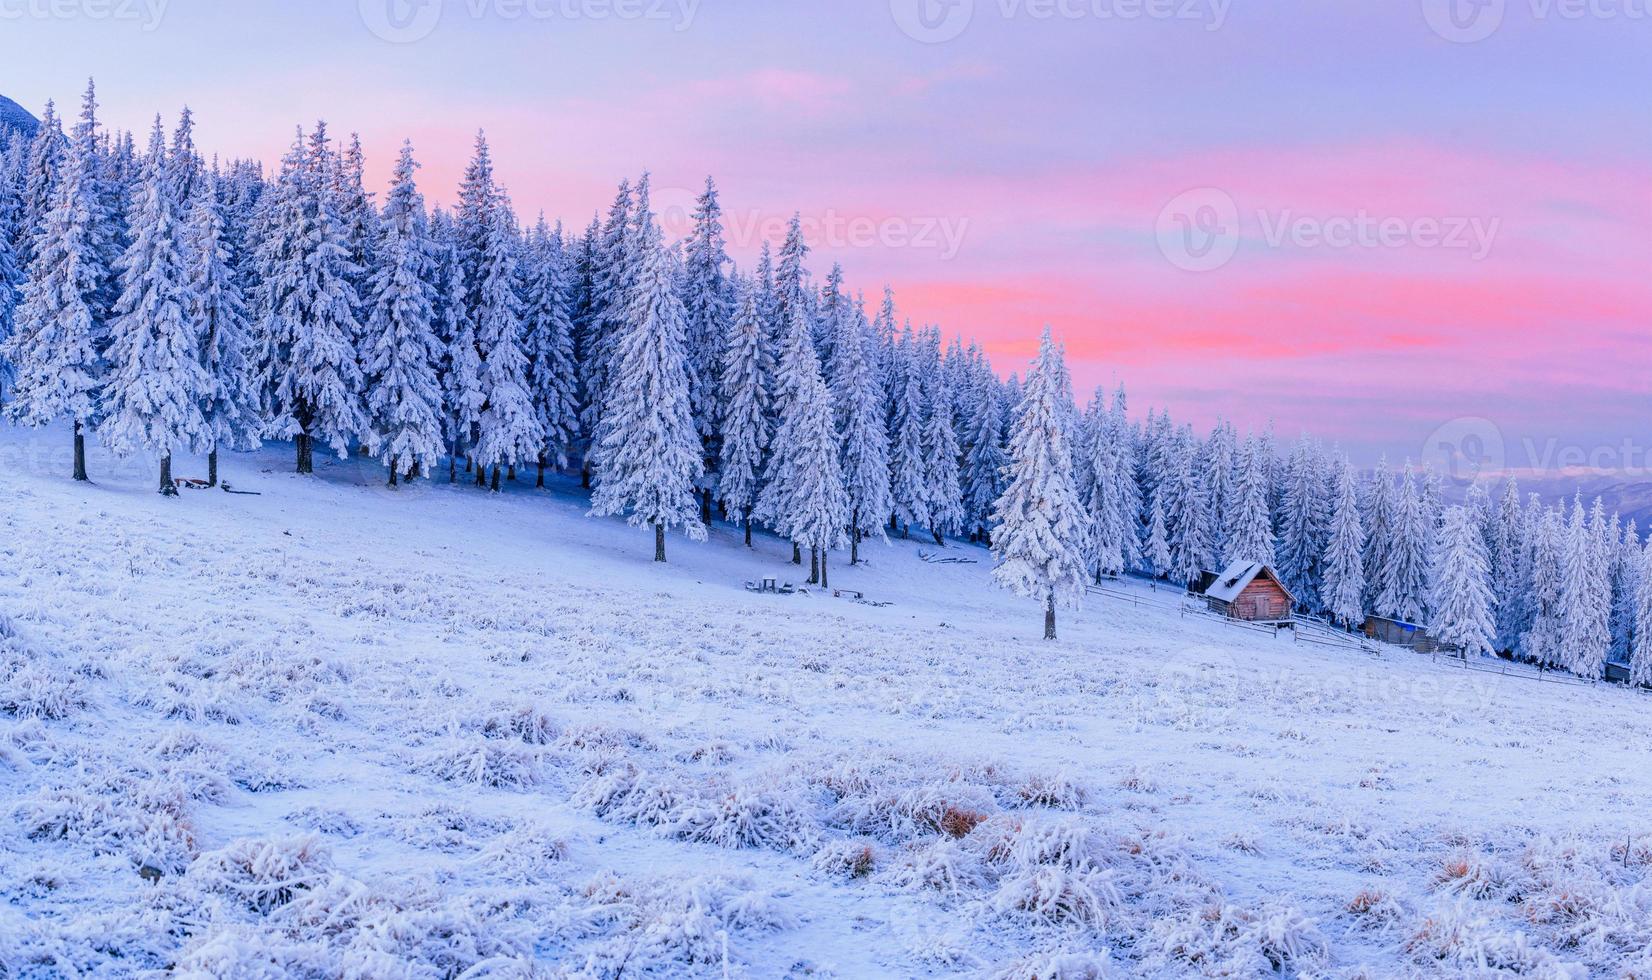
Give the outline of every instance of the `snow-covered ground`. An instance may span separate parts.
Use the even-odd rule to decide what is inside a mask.
[[[69,482],[64,433],[2,431],[0,446],[0,975],[136,974],[170,968],[201,976],[718,975],[785,976],[1456,976],[1501,970],[1544,976],[1652,974],[1652,701],[1619,688],[1496,676],[1389,649],[1375,655],[1227,626],[1137,582],[1063,616],[1059,643],[1042,643],[1040,609],[992,588],[984,551],[954,544],[945,553],[974,563],[926,564],[919,540],[869,544],[865,567],[834,566],[833,584],[886,606],[823,594],[752,595],[741,582],[764,575],[801,582],[782,542],[762,537],[754,555],[724,526],[705,545],[671,538],[669,566],[653,565],[651,533],[592,518],[572,482],[535,492],[527,478],[498,495],[444,482],[386,490],[374,465],[328,459],[311,478],[290,475],[289,446],[224,461],[226,480],[259,496],[199,490],[172,501],[152,493],[153,469],[92,454],[93,486]]]

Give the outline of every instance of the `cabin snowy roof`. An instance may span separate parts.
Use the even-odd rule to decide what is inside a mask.
[[[1290,594],[1272,568],[1263,563],[1246,560],[1240,560],[1233,563],[1217,577],[1205,592],[1206,597],[1220,601],[1231,603],[1259,576],[1265,573],[1290,597]]]

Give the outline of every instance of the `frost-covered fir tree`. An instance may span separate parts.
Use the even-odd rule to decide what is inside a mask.
[[[1628,663],[1635,639],[1636,625],[1635,603],[1640,584],[1641,566],[1641,544],[1636,521],[1630,520],[1615,541],[1615,547],[1608,548],[1612,569],[1611,646],[1609,661],[1619,663]]]
[[[1427,613],[1427,595],[1429,576],[1429,547],[1434,538],[1433,520],[1426,512],[1411,468],[1408,462],[1394,512],[1393,550],[1384,566],[1379,571],[1379,591],[1376,604],[1378,615],[1412,623],[1424,622]]]
[[[1107,407],[1104,393],[1098,388],[1087,415],[1087,436],[1083,444],[1089,457],[1081,492],[1091,523],[1088,557],[1097,580],[1118,575],[1135,563],[1138,519],[1132,493],[1135,481],[1129,472],[1128,451],[1123,442],[1128,435],[1121,427],[1121,416]]]
[[[528,360],[530,389],[544,440],[538,459],[537,487],[543,487],[546,466],[560,468],[568,465],[578,430],[578,389],[570,302],[571,274],[564,249],[560,225],[552,231],[540,215],[524,254],[526,287],[523,298],[523,339]]]
[[[1153,497],[1149,507],[1149,515],[1144,534],[1142,549],[1142,562],[1146,571],[1154,578],[1164,578],[1172,572],[1172,557],[1169,545],[1166,521],[1162,504],[1162,493]]]
[[[33,145],[25,194],[27,220],[37,222],[35,234],[25,237],[32,261],[13,331],[0,353],[11,364],[15,378],[5,412],[13,421],[34,427],[65,418],[73,424],[75,480],[86,481],[85,432],[97,419],[99,394],[105,367],[100,351],[103,342],[102,295],[109,272],[104,265],[102,214],[95,172],[98,162],[92,139],[77,139],[68,145],[59,165],[54,163],[63,134],[53,132],[45,121]],[[50,201],[43,205],[35,196],[49,190]],[[38,167],[52,167],[49,180]]]
[[[307,141],[301,132],[284,162],[267,211],[267,231],[259,251],[260,286],[258,306],[261,312],[259,366],[268,435],[295,438],[296,472],[313,472],[313,443],[320,440],[345,459],[351,440],[365,428],[359,395],[361,380],[352,341],[360,332],[355,316],[358,299],[349,281],[354,274],[336,211],[331,177],[334,159],[324,124],[319,123]]]
[[[1007,461],[1001,422],[1003,412],[1001,388],[984,362],[976,371],[971,393],[970,407],[963,420],[968,435],[964,471],[967,490],[964,505],[970,541],[990,543],[992,509],[1004,488],[1004,471]]]
[[[1227,517],[1234,505],[1234,464],[1237,451],[1235,430],[1228,422],[1219,421],[1204,444],[1201,460],[1207,508],[1206,525],[1210,535],[1211,565],[1219,571],[1228,565],[1226,531]]]
[[[57,198],[57,186],[68,161],[69,145],[53,102],[48,101],[26,155],[25,168],[21,181],[21,232],[16,242],[17,260],[20,268],[26,273],[31,269],[38,251],[39,240]],[[76,161],[81,168],[94,165],[94,161],[83,159]]]
[[[212,384],[200,361],[199,327],[186,316],[193,304],[184,253],[183,228],[166,169],[163,131],[159,117],[155,118],[142,193],[131,217],[132,241],[118,265],[121,290],[110,325],[109,364],[104,422],[99,431],[110,449],[120,455],[150,451],[160,457],[159,491],[176,496],[171,474],[172,454],[200,449],[209,441],[201,406]]]
[[[1560,638],[1564,617],[1563,598],[1568,537],[1559,510],[1545,508],[1531,520],[1531,559],[1529,583],[1527,587],[1530,609],[1527,619],[1529,625],[1522,635],[1517,651],[1522,658],[1545,667],[1563,666]]]
[[[1309,609],[1322,608],[1319,592],[1322,559],[1325,551],[1329,522],[1323,460],[1319,449],[1304,435],[1293,450],[1286,470],[1278,560],[1279,571],[1286,587],[1301,605]]]
[[[831,400],[819,372],[812,343],[803,346],[799,363],[795,366],[798,376],[791,401],[775,435],[769,473],[759,505],[759,515],[798,546],[809,550],[811,562],[810,582],[827,586],[826,559],[831,548],[841,545],[849,516]]]
[[[449,483],[457,481],[458,460],[473,451],[475,435],[485,401],[482,383],[482,369],[474,321],[467,305],[468,288],[456,245],[450,242],[444,246],[438,313],[438,333],[447,340],[443,359],[445,366],[441,379],[443,396],[445,437],[450,447]]]
[[[1363,522],[1366,530],[1365,571],[1366,585],[1366,607],[1374,611],[1378,610],[1378,601],[1395,546],[1397,510],[1395,482],[1386,455],[1382,455],[1374,471],[1362,507]]]
[[[665,534],[670,527],[683,526],[691,538],[704,539],[706,530],[699,520],[693,490],[701,471],[701,444],[694,426],[689,401],[684,311],[676,291],[673,263],[651,214],[639,226],[638,266],[623,318],[623,330],[615,336],[614,363],[617,369],[604,402],[603,415],[597,438],[602,465],[601,478],[592,497],[593,515],[627,514],[632,526],[651,525],[655,531],[655,561],[665,562]]]
[[[1224,538],[1228,542],[1229,562],[1250,561],[1271,565],[1275,562],[1274,538],[1269,509],[1269,453],[1260,439],[1252,436],[1247,438],[1237,461],[1234,489],[1234,510]]]
[[[770,441],[768,405],[769,397],[770,356],[767,349],[768,333],[758,306],[758,288],[749,280],[742,280],[737,287],[737,305],[722,359],[719,402],[722,414],[720,422],[719,493],[725,509],[744,526],[745,544],[750,548],[752,518],[760,492],[763,463]]]
[[[602,446],[596,435],[599,431],[614,367],[618,338],[627,326],[624,319],[631,290],[632,269],[637,266],[634,221],[635,205],[630,181],[622,181],[600,231],[595,254],[590,303],[590,319],[583,363],[586,398],[581,410],[581,425],[594,436],[584,465],[594,480],[599,479],[602,466]]]
[[[1494,646],[1499,651],[1513,650],[1525,626],[1522,615],[1528,550],[1526,516],[1523,510],[1516,481],[1511,477],[1505,484],[1492,520],[1488,545],[1496,627]]]
[[[5,349],[6,343],[13,334],[17,308],[22,298],[24,274],[17,252],[17,241],[22,232],[23,213],[21,187],[23,162],[21,138],[0,139],[0,352]],[[4,356],[0,356],[0,406],[9,400],[13,376],[11,364]]]
[[[1467,507],[1455,506],[1446,510],[1432,576],[1431,622],[1430,631],[1432,639],[1458,652],[1464,658],[1492,655],[1495,630],[1489,565],[1484,537]]]
[[[209,486],[217,486],[219,449],[248,450],[259,447],[260,417],[249,358],[251,342],[245,297],[235,270],[235,257],[226,235],[225,205],[220,201],[218,177],[210,170],[200,176],[187,227],[188,299],[186,318],[200,336],[200,362],[209,379],[200,405],[205,428]]]
[[[1191,587],[1196,584],[1209,561],[1209,545],[1205,522],[1208,513],[1197,467],[1197,452],[1191,432],[1185,432],[1178,438],[1171,475],[1159,487],[1164,503],[1163,521],[1168,532],[1169,560],[1166,573],[1172,581]]]
[[[1601,502],[1597,498],[1590,521],[1585,521],[1582,500],[1575,501],[1566,535],[1560,603],[1562,621],[1559,632],[1558,662],[1575,674],[1591,679],[1601,678],[1610,646],[1610,574],[1603,550],[1610,542]]]
[[[1350,629],[1363,623],[1366,595],[1364,565],[1365,540],[1353,470],[1345,457],[1337,467],[1328,537],[1322,562],[1323,582],[1320,596],[1323,606],[1333,621]]]
[[[940,336],[938,328],[930,328],[923,346],[922,368],[924,400],[924,421],[922,437],[925,494],[930,529],[937,545],[944,545],[944,535],[957,533],[962,524],[963,514],[958,462],[960,455],[953,418],[952,400],[940,355]]]
[[[1082,549],[1085,520],[1074,485],[1067,429],[1070,406],[1062,404],[1064,369],[1058,349],[1047,326],[1041,338],[1039,355],[1029,373],[1010,437],[1010,482],[995,509],[992,549],[995,581],[1018,594],[1045,602],[1045,640],[1056,639],[1056,605],[1076,605],[1083,592],[1086,577]]]
[[[492,490],[500,490],[501,469],[536,459],[544,447],[545,436],[528,389],[528,362],[522,351],[521,312],[516,291],[516,236],[508,200],[500,194],[488,216],[489,228],[480,269],[482,279],[476,332],[482,359],[481,386],[485,402],[478,424],[479,436],[476,451],[479,486],[485,469],[492,468]]]
[[[363,331],[366,347],[361,357],[365,377],[369,451],[387,466],[389,485],[396,486],[400,474],[432,473],[443,450],[442,399],[435,358],[440,349],[436,336],[437,268],[424,202],[415,182],[416,163],[410,141],[403,143],[379,223],[380,229],[373,250],[378,262],[366,282],[368,318]]]
[[[1640,570],[1636,592],[1635,611],[1635,626],[1630,652],[1631,683],[1637,686],[1652,686],[1652,541],[1649,541],[1639,556]]]
[[[716,475],[719,456],[717,424],[720,414],[717,400],[723,345],[728,335],[732,304],[730,284],[725,271],[730,262],[725,247],[722,211],[714,181],[709,176],[693,212],[694,226],[685,245],[681,291],[686,314],[690,375],[690,404],[703,443],[707,476]],[[708,478],[702,486],[702,520],[709,521],[715,481]]]
[[[888,436],[885,420],[885,397],[876,364],[877,344],[860,304],[840,310],[836,318],[838,332],[832,344],[832,388],[841,435],[842,471],[847,494],[852,566],[857,563],[860,540],[869,533],[883,537],[885,519],[891,510]]]
[[[898,527],[904,538],[913,524],[926,525],[930,522],[928,489],[925,477],[924,447],[923,382],[911,330],[909,325],[899,342],[896,356],[898,389],[892,393],[892,419],[890,433],[891,498],[893,506],[892,527]]]

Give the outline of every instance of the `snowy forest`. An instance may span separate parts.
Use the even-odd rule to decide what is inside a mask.
[[[218,454],[291,439],[298,473],[311,473],[315,449],[378,459],[391,486],[411,479],[474,483],[482,491],[566,471],[590,489],[590,512],[652,530],[656,560],[665,561],[668,531],[699,540],[716,521],[789,539],[812,584],[829,585],[829,555],[861,561],[867,540],[918,534],[991,546],[998,582],[1043,604],[1051,639],[1056,608],[1076,605],[1089,582],[1132,572],[1186,586],[1239,560],[1272,564],[1301,608],[1352,629],[1371,614],[1422,625],[1463,657],[1499,654],[1597,679],[1610,661],[1630,666],[1633,683],[1652,684],[1652,549],[1598,501],[1546,502],[1508,482],[1449,500],[1440,474],[1384,461],[1369,473],[1307,434],[1281,449],[1270,431],[1243,433],[1225,421],[1203,436],[1162,410],[1132,417],[1123,387],[1077,401],[1060,346],[1047,330],[1031,366],[1000,376],[979,346],[906,319],[888,285],[866,297],[836,264],[817,280],[799,219],[750,269],[737,269],[726,252],[719,191],[708,178],[685,240],[667,241],[651,207],[649,175],[621,182],[611,206],[582,228],[516,213],[481,134],[451,210],[426,206],[413,147],[405,143],[383,195],[367,190],[360,141],[335,139],[323,122],[297,134],[279,166],[209,157],[195,145],[189,112],[141,137],[100,125],[90,84],[76,121],[47,106],[37,133],[0,141],[0,406],[18,425],[72,425],[75,480],[87,480],[86,436],[121,454],[158,459],[161,493],[174,493],[173,457],[202,454],[215,484]]]

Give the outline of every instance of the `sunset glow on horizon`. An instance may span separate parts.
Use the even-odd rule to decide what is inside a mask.
[[[1631,15],[1566,18],[1512,1],[1489,34],[1437,18],[1430,0],[1379,5],[1081,3],[885,1],[849,5],[671,0],[638,3],[372,0],[265,5],[153,0],[132,18],[20,14],[0,22],[0,92],[38,115],[47,98],[72,117],[88,76],[95,76],[106,122],[137,131],[189,104],[204,153],[278,162],[297,125],[360,133],[381,195],[401,140],[414,141],[427,198],[450,203],[478,129],[487,131],[500,179],[526,218],[541,210],[578,231],[606,206],[619,179],[648,171],[668,234],[711,174],[728,213],[730,255],[745,267],[796,211],[812,231],[810,269],[818,282],[835,261],[873,306],[892,285],[901,316],[982,342],[1000,373],[1023,370],[1046,322],[1066,344],[1081,402],[1093,387],[1125,384],[1136,413],[1157,406],[1204,431],[1219,417],[1289,438],[1304,430],[1353,452],[1357,462],[1418,455],[1430,433],[1460,416],[1490,419],[1510,442],[1553,439],[1585,446],[1649,438],[1646,370],[1652,366],[1652,133],[1645,108],[1649,22]]]

